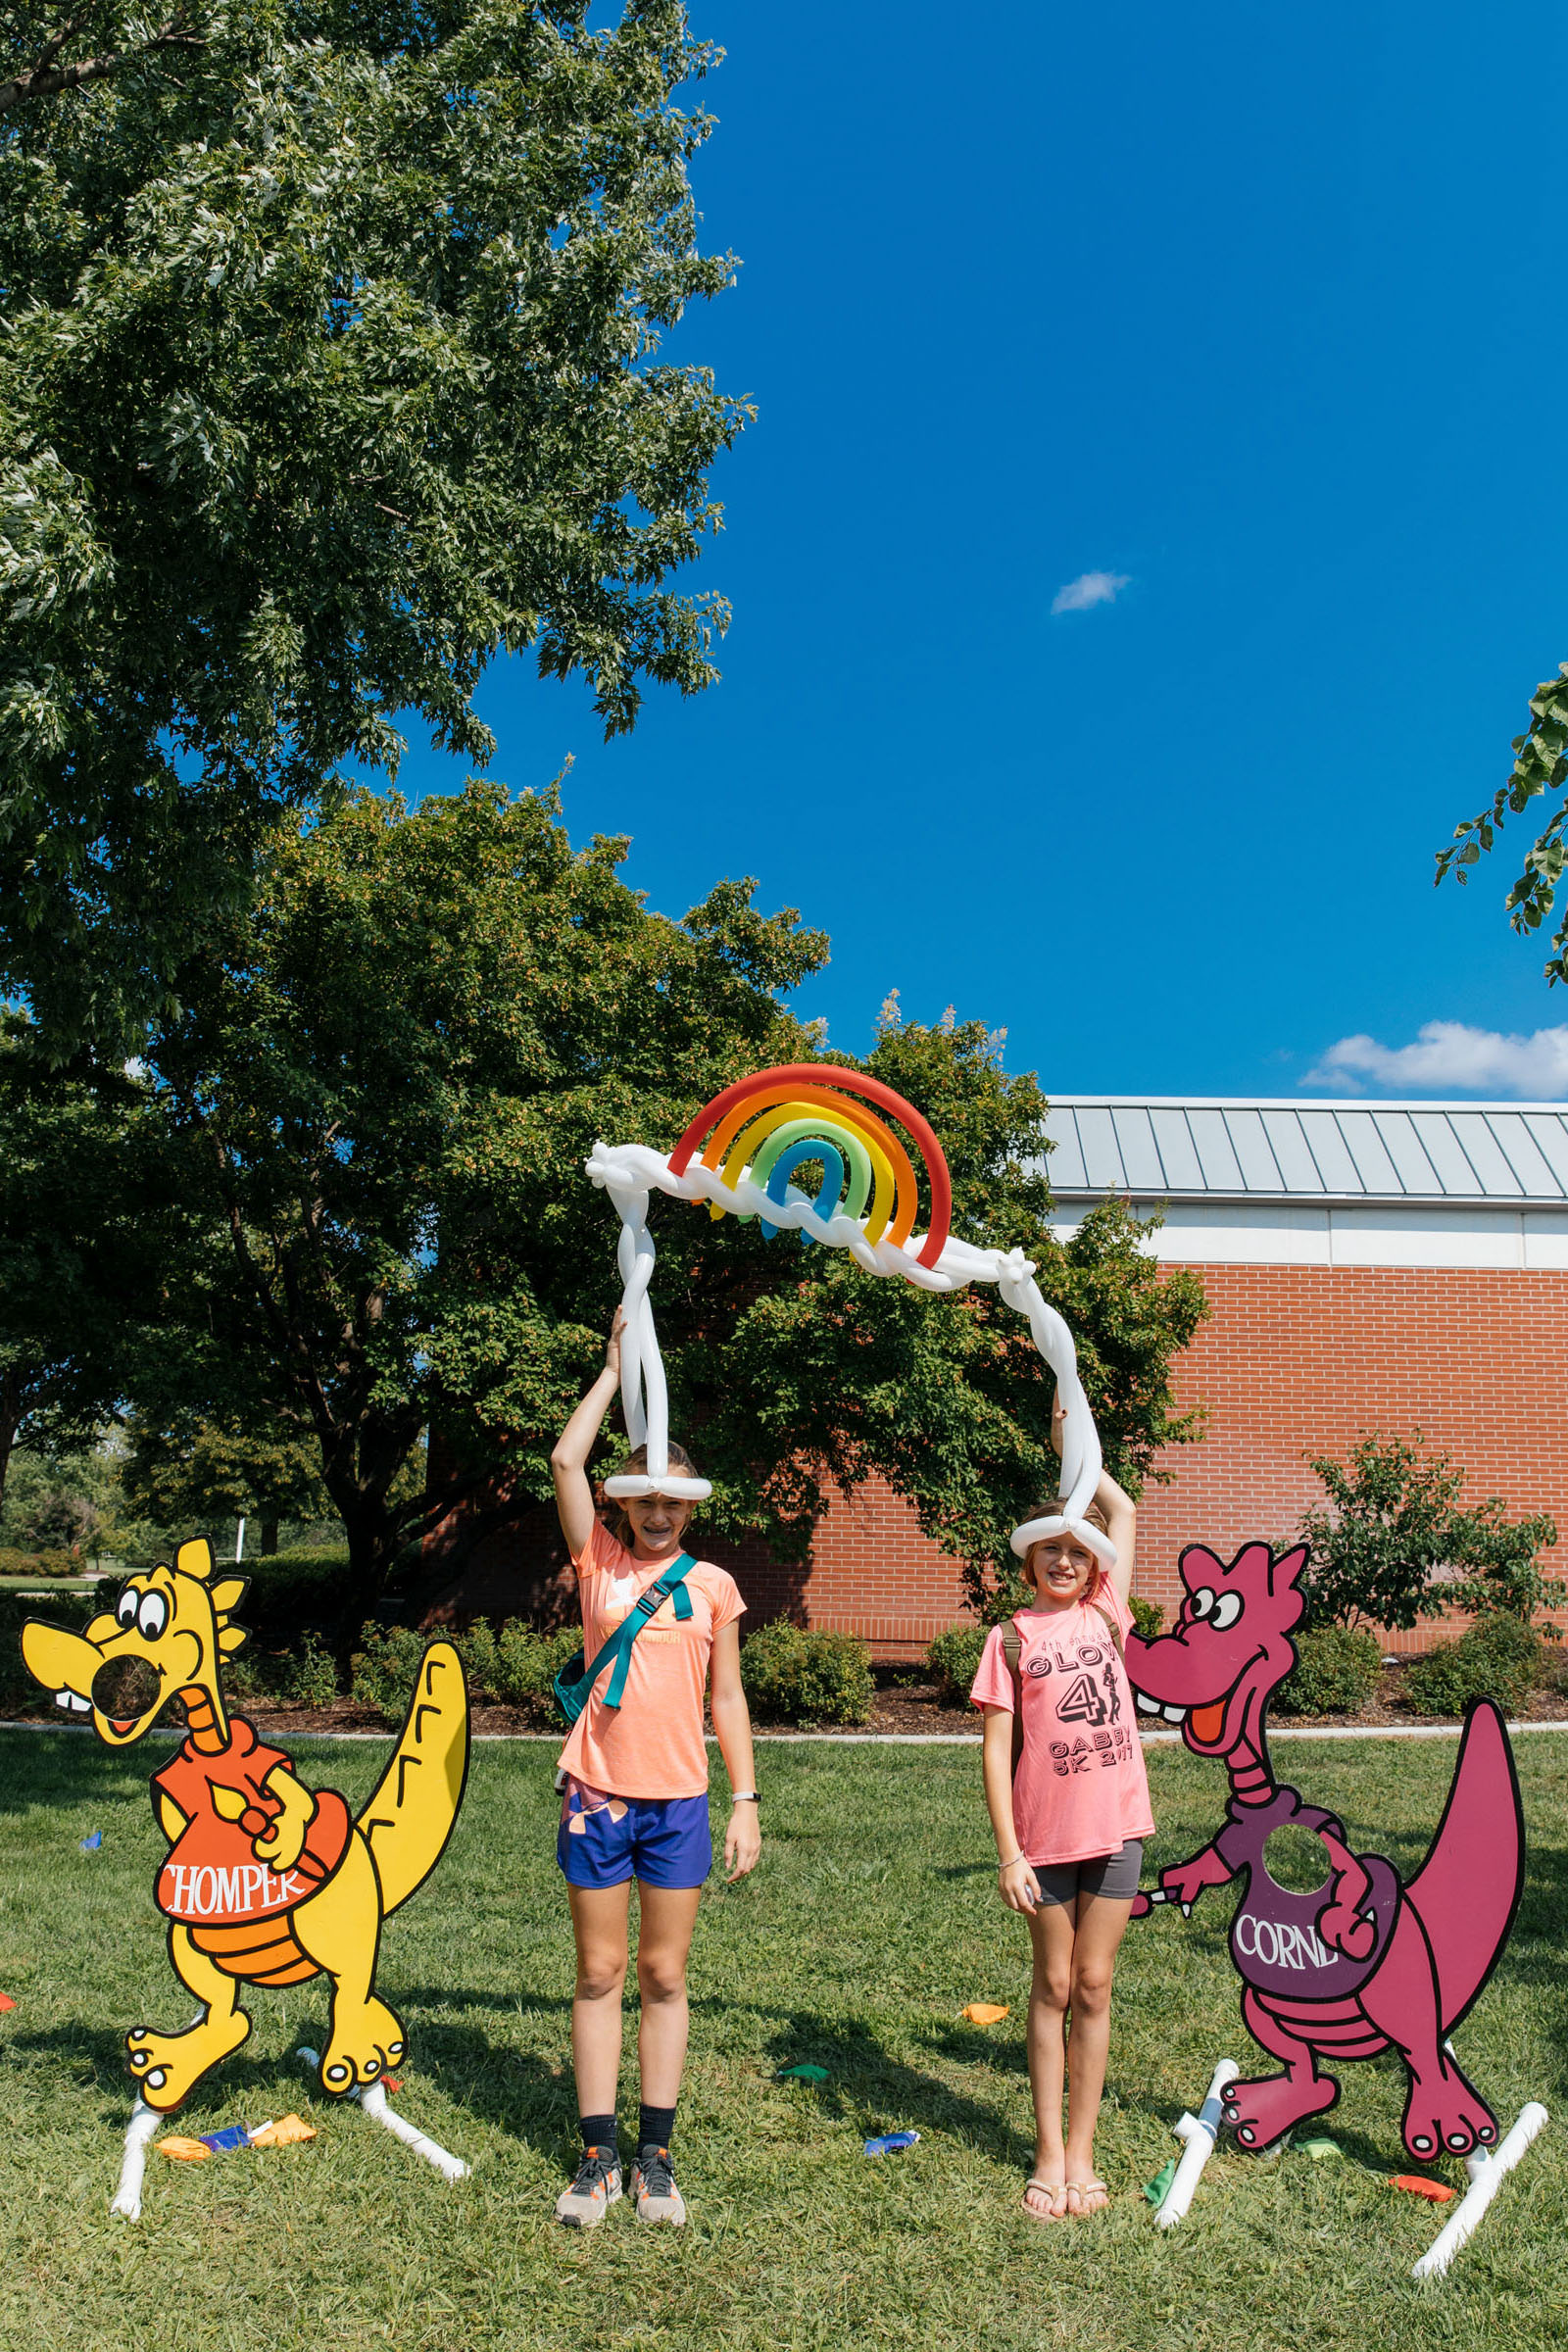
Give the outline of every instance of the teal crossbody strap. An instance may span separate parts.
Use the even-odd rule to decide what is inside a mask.
[[[607,1665],[612,1668],[603,1703],[617,1710],[622,1700],[632,1646],[638,1634],[666,1598],[671,1596],[675,1617],[689,1622],[693,1614],[691,1597],[684,1581],[696,1562],[683,1552],[669,1569],[643,1595],[604,1644],[579,1679],[568,1685],[564,1676],[557,1679],[556,1691],[569,1722],[574,1720],[592,1694],[594,1684]]]
[[[694,1562],[682,1553],[673,1570],[656,1582],[642,1597],[607,1646],[618,1646],[618,1653],[603,1702],[612,1709],[620,1707],[636,1635],[661,1606],[663,1598],[672,1595],[674,1615],[679,1621],[689,1621],[693,1615],[691,1599],[683,1579]],[[591,1685],[600,1663],[597,1659],[587,1679]]]

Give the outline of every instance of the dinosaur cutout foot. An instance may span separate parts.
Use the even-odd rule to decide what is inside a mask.
[[[161,2114],[173,2111],[207,2073],[245,2041],[252,2028],[248,2014],[236,2009],[221,2017],[208,2016],[183,2033],[165,2034],[141,2027],[133,2030],[124,2037],[129,2066],[144,2103]]]
[[[338,2094],[375,2082],[388,2067],[403,2058],[407,2039],[399,2018],[373,1994],[361,2003],[348,2003],[341,1996],[334,2000],[330,2035],[320,2066],[320,2080],[327,2092]]]
[[[1445,2153],[1463,2157],[1477,2145],[1486,2149],[1495,2145],[1498,2137],[1496,2120],[1457,2068],[1446,2064],[1435,2081],[1411,2079],[1402,2132],[1407,2150],[1419,2161],[1430,2162]]]
[[[1282,2074],[1267,2078],[1233,2082],[1224,2093],[1225,2121],[1234,2128],[1239,2144],[1250,2151],[1260,2151],[1272,2145],[1298,2124],[1332,2107],[1338,2094],[1334,2081]]]

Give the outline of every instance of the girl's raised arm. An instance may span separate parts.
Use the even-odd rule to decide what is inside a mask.
[[[1117,1563],[1109,1579],[1124,1603],[1130,1598],[1135,1558],[1137,1510],[1134,1501],[1103,1467],[1094,1497],[1105,1519],[1106,1532],[1117,1552]],[[1062,1454],[1066,1412],[1058,1395],[1053,1408],[1052,1441],[1059,1459]]]
[[[552,1452],[551,1464],[560,1523],[573,1560],[582,1558],[592,1538],[596,1516],[592,1486],[586,1471],[587,1461],[620,1381],[623,1312],[617,1308],[607,1347],[604,1369],[572,1413]]]

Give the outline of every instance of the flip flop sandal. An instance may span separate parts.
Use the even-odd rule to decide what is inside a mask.
[[[1075,2191],[1082,2197],[1098,2193],[1103,2197],[1105,2204],[1092,2208],[1081,2207],[1075,2215],[1069,2210],[1067,2218],[1089,2218],[1091,2213],[1108,2209],[1110,2191],[1106,2183],[1098,2179],[1086,2181],[1068,2181],[1064,2183],[1064,2191]]]
[[[1065,2210],[1065,2184],[1031,2178],[1026,2184],[1023,2208],[1026,2217],[1039,2224],[1054,2224],[1067,2218]],[[1035,2191],[1052,2199],[1053,2207],[1061,2200],[1063,2210],[1041,2211],[1028,2203],[1028,2191]]]

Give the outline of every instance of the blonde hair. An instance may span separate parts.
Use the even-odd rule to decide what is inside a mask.
[[[605,1519],[611,1533],[626,1551],[634,1547],[635,1531],[620,1500],[606,1497],[604,1501]],[[667,1446],[667,1470],[670,1474],[694,1478],[700,1475],[689,1453],[678,1443],[670,1441]],[[608,1476],[647,1475],[647,1446],[643,1446],[634,1448]]]

